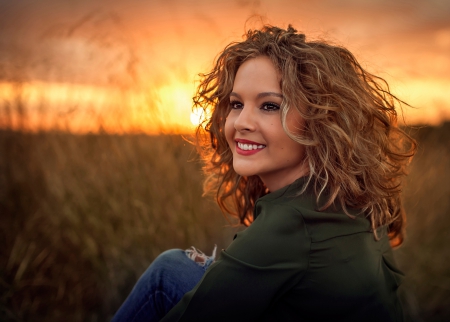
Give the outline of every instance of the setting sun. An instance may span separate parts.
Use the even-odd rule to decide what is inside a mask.
[[[158,115],[161,123],[167,125],[168,128],[175,128],[182,132],[190,129],[189,118],[192,122],[191,108],[192,104],[192,86],[188,84],[178,83],[173,83],[168,86],[164,86],[156,90],[156,94]]]
[[[202,123],[202,122],[204,118],[204,110],[201,108],[196,108],[191,112],[190,119],[191,123],[195,126],[197,126]]]

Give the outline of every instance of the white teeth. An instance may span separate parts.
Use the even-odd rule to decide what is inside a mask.
[[[266,145],[246,144],[238,142],[238,147],[243,150],[250,150],[263,149],[265,146]]]

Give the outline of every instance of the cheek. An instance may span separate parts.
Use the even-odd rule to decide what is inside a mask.
[[[294,161],[294,162],[299,163],[303,161],[305,157],[305,153],[304,146],[296,142],[292,145],[290,151],[292,152],[289,154],[289,158]]]
[[[300,162],[304,159],[305,153],[305,147],[297,142],[289,138],[284,132],[278,136],[278,142],[280,142],[277,152],[278,156],[285,162]]]
[[[294,109],[290,109],[286,117],[286,124],[291,133],[296,134],[300,134],[303,130],[305,125],[305,121],[301,116],[298,111]]]

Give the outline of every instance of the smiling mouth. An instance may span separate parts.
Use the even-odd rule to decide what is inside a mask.
[[[237,142],[237,145],[241,150],[248,151],[262,149],[266,147],[265,145],[250,144],[248,143]]]

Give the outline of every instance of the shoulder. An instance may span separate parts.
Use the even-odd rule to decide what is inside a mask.
[[[303,216],[302,207],[298,207],[293,203],[286,202],[282,200],[278,201],[268,201],[260,200],[255,204],[254,216],[255,220],[252,226],[258,227],[258,229],[269,229],[275,233],[282,233],[295,232],[299,230],[304,230],[306,223]],[[304,234],[307,234],[306,230]]]
[[[291,225],[291,227],[297,227],[301,226],[306,232],[312,242],[318,242],[337,237],[366,232],[371,234],[371,226],[369,220],[361,210],[353,209],[348,209],[350,216],[341,209],[333,206],[323,211],[319,211],[317,202],[315,197],[312,193],[306,192],[302,194],[286,193],[275,199],[260,199],[257,203],[255,209],[255,217],[260,217],[271,222],[281,219],[284,222],[279,224]]]

